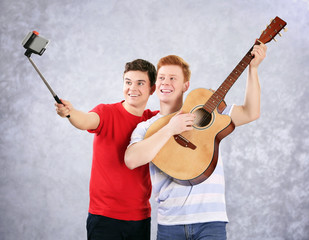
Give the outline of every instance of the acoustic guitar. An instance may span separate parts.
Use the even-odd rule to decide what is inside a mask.
[[[226,115],[221,114],[224,108],[224,98],[229,90],[252,60],[254,56],[251,55],[252,47],[220,86],[215,92],[201,88],[191,91],[186,98],[182,108],[182,112],[187,113],[194,113],[196,117],[193,127],[193,130],[184,132],[173,136],[168,141],[161,149],[152,161],[160,170],[173,178],[178,183],[182,185],[195,185],[200,183],[207,179],[213,172],[217,164],[218,156],[219,144],[221,140],[232,132],[235,127],[230,117]],[[278,33],[281,37],[280,31],[285,27],[286,22],[276,16],[262,33],[258,40],[265,44],[271,41]],[[159,119],[152,124],[146,133],[145,138],[149,137],[168,123],[169,121],[177,112],[165,116]],[[260,44],[257,40],[254,45]]]

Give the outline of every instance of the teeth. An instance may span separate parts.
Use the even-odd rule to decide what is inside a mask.
[[[138,95],[129,94],[130,97],[137,97]]]
[[[171,93],[172,91],[173,90],[168,90],[162,89],[161,92],[164,93]]]

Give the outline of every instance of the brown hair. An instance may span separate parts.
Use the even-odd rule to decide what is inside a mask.
[[[190,80],[191,74],[190,67],[188,63],[185,60],[178,56],[174,55],[169,55],[160,59],[157,65],[157,72],[159,72],[159,70],[162,66],[167,65],[177,65],[181,67],[184,75],[184,82],[186,82]]]
[[[151,63],[145,60],[141,59],[136,59],[136,60],[126,63],[125,67],[124,74],[129,71],[138,71],[147,72],[150,81],[150,85],[153,86],[155,84],[156,80],[156,75],[157,73],[154,65]]]

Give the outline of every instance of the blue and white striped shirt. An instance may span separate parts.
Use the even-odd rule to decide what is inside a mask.
[[[160,171],[156,166],[150,163],[150,171],[153,189],[153,195],[158,204],[158,216],[157,218],[158,224],[166,225],[192,224],[197,223],[219,221],[228,222],[226,211],[225,194],[225,185],[223,163],[219,152],[217,165],[213,173],[208,179],[198,185],[190,186],[186,186],[180,185],[173,181],[173,179]],[[132,144],[143,140],[147,130],[152,123],[164,115],[157,114],[156,116],[144,122],[139,123],[134,131],[133,131],[130,144]],[[225,108],[223,114],[230,115],[233,105]]]

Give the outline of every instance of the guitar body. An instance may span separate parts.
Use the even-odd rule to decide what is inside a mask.
[[[197,115],[193,130],[181,133],[181,136],[192,143],[195,147],[195,150],[176,141],[174,137],[170,138],[152,161],[161,171],[174,178],[175,181],[183,185],[194,185],[200,183],[209,177],[216,167],[218,156],[219,144],[222,139],[233,131],[235,127],[229,116],[220,114],[224,108],[220,109],[221,105],[211,113],[209,113],[203,109],[203,106],[214,93],[209,90],[200,88],[194,90],[189,93],[181,110],[185,113],[194,113]],[[146,134],[145,138],[150,136],[166,125],[169,121],[176,113],[172,113],[159,119],[151,125]]]

